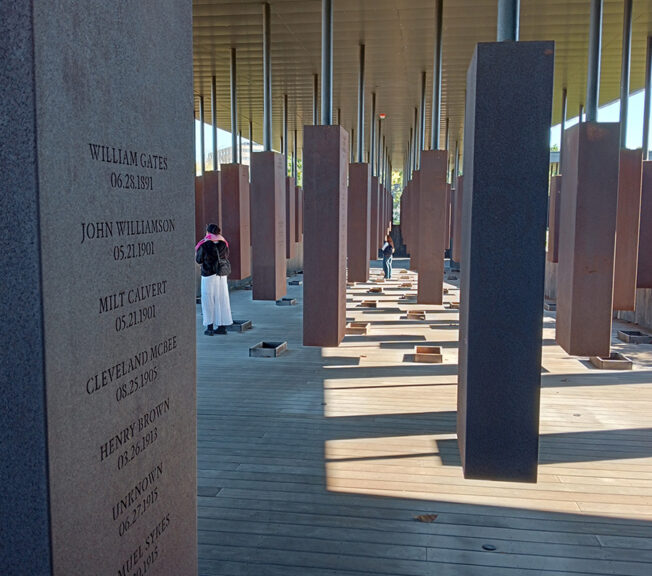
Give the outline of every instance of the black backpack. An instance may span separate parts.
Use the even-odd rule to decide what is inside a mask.
[[[231,273],[231,267],[230,263],[228,259],[229,250],[227,245],[222,242],[218,243],[218,260],[216,268],[217,268],[216,272],[218,276],[229,276]],[[220,246],[220,244],[224,244],[224,247]]]

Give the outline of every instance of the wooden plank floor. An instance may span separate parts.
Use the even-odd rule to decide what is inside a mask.
[[[535,485],[463,480],[455,437],[457,337],[458,312],[444,307],[397,303],[400,265],[395,267],[395,281],[378,297],[366,293],[370,284],[348,288],[347,317],[372,323],[366,336],[347,336],[340,348],[304,348],[301,344],[302,288],[289,286],[288,295],[298,298],[298,306],[280,307],[271,302],[252,302],[250,290],[232,292],[233,317],[253,320],[254,329],[242,334],[204,337],[198,308],[198,513],[200,574],[225,576],[428,575],[652,575],[652,346],[625,345],[614,339],[614,347],[636,359],[632,372],[609,372],[592,369],[585,361],[567,356],[554,342],[554,313],[545,313],[539,482]],[[248,347],[262,340],[288,340],[289,353],[277,359],[248,358]],[[412,363],[413,346],[424,342],[443,346],[445,363],[437,366]],[[406,309],[428,309],[426,322],[405,319]],[[365,298],[378,298],[378,309],[361,309],[356,304]],[[437,515],[431,524],[415,520],[421,514]],[[459,299],[452,281],[447,301]],[[482,549],[489,543],[496,551]]]

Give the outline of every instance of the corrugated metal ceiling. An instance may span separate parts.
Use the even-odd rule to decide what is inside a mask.
[[[414,107],[419,105],[421,73],[427,71],[426,104],[426,135],[430,134],[433,49],[435,22],[435,0],[334,0],[334,118],[341,109],[341,124],[349,131],[356,127],[359,59],[359,43],[366,45],[366,89],[365,150],[368,146],[372,90],[377,93],[377,111],[388,114],[383,126],[394,167],[401,166],[414,116]],[[210,118],[210,96],[211,76],[216,75],[218,126],[230,131],[230,48],[237,48],[239,121],[243,136],[247,137],[249,121],[253,121],[254,140],[262,142],[262,3],[258,0],[193,0],[194,84],[195,95],[204,95],[206,119]],[[270,0],[271,12],[274,149],[280,149],[283,95],[288,93],[290,134],[297,127],[301,146],[301,126],[312,123],[313,75],[320,72],[321,46],[321,0]],[[560,121],[562,87],[568,89],[568,116],[576,116],[585,93],[590,0],[521,0],[520,40],[554,40],[556,49],[553,124]],[[498,0],[445,0],[443,22],[442,121],[442,146],[445,119],[449,118],[451,148],[462,138],[466,71],[475,44],[480,41],[495,41]],[[623,5],[622,0],[604,0],[603,41],[600,98],[601,104],[619,98]],[[634,0],[631,91],[643,88],[646,38],[652,31],[652,0]]]

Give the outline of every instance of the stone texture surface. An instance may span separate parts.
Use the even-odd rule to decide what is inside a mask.
[[[348,282],[367,282],[369,278],[369,236],[371,209],[370,197],[371,193],[371,179],[369,163],[354,163],[349,165],[349,181],[347,227]]]
[[[39,191],[37,167],[36,98],[34,91],[34,53],[31,3],[20,0],[9,0],[0,4],[0,119],[2,137],[0,141],[0,168],[4,188],[0,196],[0,211],[3,221],[0,231],[2,289],[0,289],[0,308],[5,326],[0,332],[0,407],[0,459],[2,471],[2,488],[0,499],[2,543],[0,547],[0,567],[6,574],[51,574],[51,563],[45,394],[44,335],[42,323],[41,262],[38,213]]]
[[[203,213],[204,225],[211,223],[217,223],[222,228],[222,197],[220,177],[221,173],[218,171],[206,171],[203,177]]]
[[[286,194],[285,198],[286,202],[286,258],[291,259],[296,257],[296,227],[291,224],[296,222],[296,187],[294,178],[290,177],[286,177]]]
[[[457,182],[457,186],[454,197],[454,209],[453,218],[454,222],[453,227],[452,252],[452,258],[455,262],[460,263],[462,256],[462,251],[461,247],[462,241],[462,211],[463,203],[464,185],[464,176],[459,176]]]
[[[251,222],[252,254],[253,300],[278,300],[286,294],[286,201],[286,178],[284,170],[284,158],[281,154],[273,152],[259,152],[253,154],[251,186]]]
[[[552,99],[554,53],[552,42],[478,43],[468,71],[464,143],[464,184],[462,258],[460,300],[460,331],[457,435],[465,477],[534,482],[537,477],[540,385],[546,222],[549,156],[548,142]]]
[[[222,203],[222,226],[223,232],[229,243],[231,268],[233,268],[229,280],[242,280],[251,276],[251,237],[250,214],[250,194],[249,171],[248,166],[239,164],[222,164],[221,169]]]
[[[652,161],[644,161],[642,170],[641,203],[640,228],[638,261],[637,288],[652,288]]]
[[[614,310],[635,310],[639,239],[641,196],[641,184],[642,154],[641,150],[621,150],[619,168],[614,272],[613,305]]]
[[[556,341],[570,355],[605,356],[610,353],[614,264],[619,158],[619,124],[584,123],[566,130],[563,147],[564,165],[561,206],[558,267]]]
[[[347,177],[349,153],[349,138],[347,133],[341,126],[304,126],[304,211],[305,225],[304,248],[304,279],[303,344],[307,346],[338,346],[345,334],[346,314],[347,197]]]
[[[17,279],[33,278],[17,298],[36,296],[21,312],[30,325],[13,324],[12,341],[34,343],[33,380],[20,382],[31,374],[28,367],[14,371],[16,385],[27,384],[10,402],[18,417],[25,420],[10,435],[34,475],[28,478],[12,472],[8,481],[25,481],[25,501],[3,480],[3,491],[13,496],[21,510],[17,518],[29,529],[30,549],[20,548],[21,531],[6,537],[4,519],[16,506],[3,507],[2,573],[24,574],[108,574],[150,572],[166,576],[197,573],[196,512],[195,306],[192,299],[194,264],[193,176],[187,159],[194,142],[192,122],[188,120],[192,104],[192,14],[186,2],[172,1],[156,9],[133,1],[126,6],[61,0],[54,6],[47,2],[26,3],[32,12],[34,53],[25,52],[17,70],[35,71],[33,78],[16,79],[25,96],[18,102],[31,113],[12,115],[12,123],[25,138],[7,143],[3,125],[3,144],[17,149],[22,166],[19,201],[23,203],[14,238],[29,238]],[[30,20],[16,21],[23,11],[9,3],[13,15],[1,14],[11,23],[12,55],[31,32]],[[157,494],[133,521],[133,510],[141,501],[120,504],[146,477],[148,486],[141,499]],[[42,527],[43,500],[33,498],[48,480],[49,516]],[[14,572],[4,556],[10,542],[9,555],[21,554],[19,568]],[[155,561],[144,543],[153,530],[157,536]],[[39,438],[19,437],[28,423]],[[34,563],[51,554],[52,565],[33,568]],[[42,279],[33,276],[40,259]],[[157,86],[143,97],[143,86]],[[47,473],[41,468],[47,454]],[[49,529],[50,545],[43,541]],[[11,319],[3,303],[3,316]]]
[[[447,208],[448,186],[446,182],[447,160],[447,151],[434,150],[432,151],[423,151],[421,157],[419,206],[418,207],[418,227],[419,235],[418,239],[420,259],[419,264],[419,280],[417,296],[417,302],[421,304],[443,304],[444,254],[446,246],[445,240],[447,229],[445,218],[448,214]]]
[[[547,261],[553,263],[557,263],[559,255],[559,229],[561,201],[562,179],[561,175],[551,176],[550,183],[549,205],[548,218],[548,238]]]

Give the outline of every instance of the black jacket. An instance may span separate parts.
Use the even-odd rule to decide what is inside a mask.
[[[201,265],[201,276],[208,277],[219,273],[219,260],[223,261],[228,260],[229,252],[226,242],[220,241],[216,243],[211,241],[205,241],[198,249],[196,253],[196,262]]]

